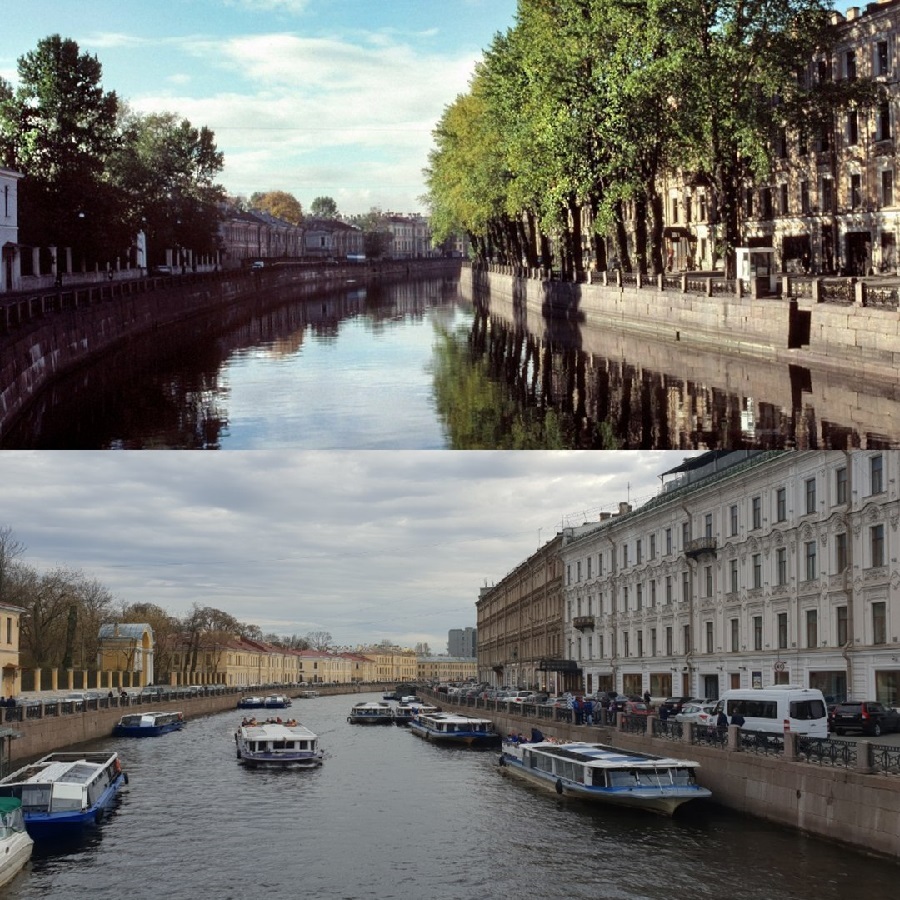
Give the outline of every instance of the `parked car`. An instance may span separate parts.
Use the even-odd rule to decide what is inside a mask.
[[[664,707],[667,709],[668,717],[672,718],[682,711],[683,706],[690,702],[702,702],[702,698],[696,698],[688,696],[674,696],[666,699],[660,706],[660,710]]]
[[[893,731],[900,731],[900,714],[895,710],[875,701],[849,701],[837,705],[831,717],[831,726],[836,735],[841,735],[849,731],[859,731],[864,734],[876,736]]]
[[[510,703],[519,703],[532,702],[531,698],[535,695],[535,691],[525,690],[511,691],[508,696],[504,698],[505,702]]]
[[[704,726],[715,725],[716,721],[716,714],[715,712],[716,702],[710,703],[687,703],[682,707],[681,711],[674,716],[674,721],[682,723],[692,722],[698,726]]]
[[[649,715],[650,710],[647,704],[642,701],[637,701],[625,700],[622,711],[625,715],[634,716],[641,716],[645,717]]]

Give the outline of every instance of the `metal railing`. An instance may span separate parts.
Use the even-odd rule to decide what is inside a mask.
[[[856,767],[858,757],[857,746],[855,742],[837,740],[830,738],[812,738],[805,736],[797,736],[796,747],[798,758],[810,763],[850,768]],[[900,748],[893,748],[899,755]]]

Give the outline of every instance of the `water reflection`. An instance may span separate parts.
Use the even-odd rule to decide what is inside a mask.
[[[343,285],[338,289],[266,293],[221,311],[215,318],[195,319],[135,341],[51,385],[2,441],[3,448],[86,449],[105,448],[488,449],[846,448],[900,445],[900,383],[877,385],[787,364],[739,359],[599,328],[541,318],[509,301],[462,299],[456,281],[438,280]]]

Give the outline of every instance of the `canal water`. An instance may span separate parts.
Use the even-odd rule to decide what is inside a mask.
[[[182,732],[151,739],[112,739],[90,743],[91,749],[112,748],[122,753],[130,781],[115,812],[84,843],[40,850],[4,897],[109,900],[288,897],[397,900],[457,900],[464,897],[520,897],[575,900],[669,900],[673,897],[795,900],[894,899],[899,868],[704,803],[672,818],[585,805],[530,788],[500,775],[496,752],[437,748],[400,727],[350,725],[345,719],[353,702],[378,696],[362,694],[296,701],[291,712],[319,734],[327,759],[320,770],[275,772],[245,769],[236,762],[233,732],[239,718],[237,711],[191,720]]]
[[[559,321],[540,322],[540,334],[525,330],[514,312],[507,317],[462,299],[454,279],[347,285],[315,297],[261,296],[246,303],[246,314],[224,327],[215,320],[193,320],[135,341],[56,382],[0,443],[6,449],[198,448],[203,449],[671,449],[739,448],[798,449],[900,446],[900,383],[876,385],[769,361],[755,363],[716,354]]]

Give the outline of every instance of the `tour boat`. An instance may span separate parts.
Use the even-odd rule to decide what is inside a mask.
[[[258,723],[252,721],[239,727],[235,735],[238,761],[249,767],[288,768],[314,768],[322,765],[323,753],[318,747],[318,737],[311,730],[294,721],[283,723],[270,722]]]
[[[184,725],[183,712],[161,712],[157,713],[141,713],[124,715],[114,727],[113,736],[127,736],[136,737],[155,736],[182,729]]]
[[[127,779],[117,753],[106,751],[94,752],[60,752],[52,753],[35,762],[23,767],[0,780],[0,797],[14,797],[21,800],[25,825],[31,837],[36,840],[77,834],[84,828],[100,823]]]
[[[0,797],[0,886],[6,885],[26,865],[32,854],[33,842],[25,827],[21,801],[13,797]]]
[[[425,705],[414,697],[410,697],[400,701],[394,711],[393,721],[397,726],[407,726],[415,715],[435,713],[439,711],[437,707]]]
[[[265,704],[265,698],[258,696],[247,696],[240,699],[237,704],[237,708],[244,709],[252,709],[263,708]]]
[[[621,749],[598,743],[573,742],[559,743],[542,740],[536,743],[508,739],[503,742],[500,765],[504,772],[520,776],[540,786],[548,788],[561,795],[570,795],[581,799],[637,808],[670,815],[681,805],[693,799],[711,797],[711,791],[695,783],[695,769],[699,766],[697,762],[658,756]]]
[[[393,720],[393,710],[389,703],[381,701],[365,701],[354,704],[347,719],[352,724],[391,724]]]
[[[315,690],[303,690],[299,692],[298,697],[301,699],[311,699],[319,697],[319,692]]]
[[[281,709],[291,707],[292,701],[286,695],[269,695],[264,698],[263,704],[264,708],[270,709],[277,708]]]
[[[499,743],[500,735],[494,731],[492,720],[436,711],[415,714],[409,723],[410,730],[417,735],[432,742],[476,747],[481,746],[488,746]]]

